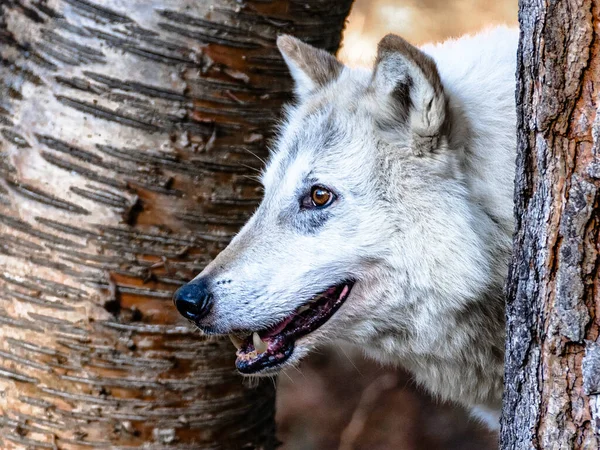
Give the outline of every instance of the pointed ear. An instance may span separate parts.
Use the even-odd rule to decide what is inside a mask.
[[[295,82],[295,90],[298,97],[302,98],[319,88],[336,79],[341,72],[344,66],[335,57],[324,50],[313,47],[305,43],[294,37],[287,35],[280,35],[277,40],[277,45],[286,63]]]
[[[436,65],[432,58],[400,37],[389,33],[380,42],[378,46],[378,53],[372,83],[372,88],[386,117],[384,121],[385,126],[390,126],[389,120],[396,121],[400,120],[407,124],[412,135],[412,148],[415,154],[423,154],[434,150],[444,143],[439,140],[445,133],[447,101]]]

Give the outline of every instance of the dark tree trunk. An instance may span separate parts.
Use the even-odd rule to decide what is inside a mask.
[[[518,121],[518,150],[516,184],[516,222],[515,251],[508,281],[506,366],[504,406],[501,439],[503,449],[598,449],[600,441],[600,344],[598,340],[600,321],[599,247],[600,127],[600,41],[599,36],[600,0],[539,2],[531,0],[522,0],[520,6],[521,41],[518,54],[517,87]]]
[[[201,270],[248,217],[262,195],[251,175],[265,153],[270,128],[291,88],[286,69],[274,45],[277,33],[291,33],[328,50],[336,50],[351,0],[253,0],[0,0],[0,449],[37,448],[72,449],[107,448],[241,449],[273,447],[274,388],[270,382],[253,389],[245,386],[233,370],[234,349],[228,341],[204,338],[177,315],[171,303],[172,291]]]

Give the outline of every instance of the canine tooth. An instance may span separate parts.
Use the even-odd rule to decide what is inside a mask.
[[[237,350],[240,350],[242,346],[243,341],[236,336],[232,334],[228,334],[229,338]]]
[[[255,348],[257,353],[261,354],[267,351],[268,345],[268,344],[261,339],[257,332],[254,332],[252,336],[253,340],[253,344]]]

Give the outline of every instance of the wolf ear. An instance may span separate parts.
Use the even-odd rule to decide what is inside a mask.
[[[419,155],[435,150],[441,145],[440,138],[445,133],[446,113],[446,97],[436,65],[432,58],[400,37],[389,33],[379,43],[376,63],[372,81],[372,86],[384,116],[385,127],[399,120],[407,123],[412,135],[412,150]]]
[[[305,43],[294,37],[287,35],[280,35],[277,40],[277,45],[286,63],[295,82],[295,89],[297,97],[302,98],[319,88],[336,79],[341,72],[344,66],[332,55],[324,50],[313,47]]]

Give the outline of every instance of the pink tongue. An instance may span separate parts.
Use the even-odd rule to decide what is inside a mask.
[[[272,337],[278,334],[293,320],[294,316],[293,315],[285,319],[274,328],[265,332],[264,334],[260,333],[260,336],[262,339]]]

